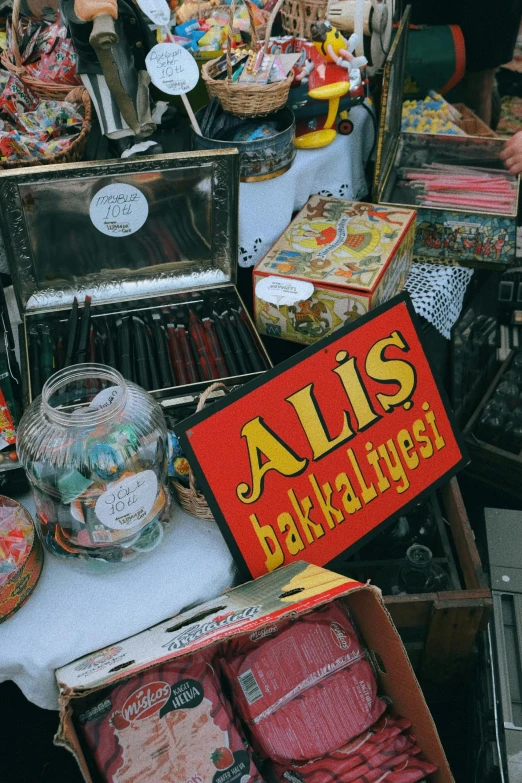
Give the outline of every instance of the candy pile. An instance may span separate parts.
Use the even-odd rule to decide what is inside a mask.
[[[173,29],[173,34],[168,38],[194,53],[219,52],[229,36],[230,24],[230,13],[228,7],[221,5],[207,10],[208,16],[197,18],[198,8],[197,3],[184,3],[176,14],[178,23]],[[258,29],[267,22],[266,15],[260,9],[259,4],[246,0],[245,4],[235,8],[233,20],[231,38],[237,44],[241,44],[243,40],[242,33],[248,34],[246,40],[250,41],[251,20]],[[207,6],[207,2],[200,5]],[[193,15],[187,17],[189,13]]]
[[[71,88],[81,83],[76,71],[77,59],[71,40],[67,36],[67,30],[58,17],[57,21],[51,24],[42,20],[31,19],[19,21],[17,29],[17,40],[19,44],[21,60],[26,72],[31,76],[50,83],[71,85]],[[10,59],[14,64],[13,41],[13,30],[8,20],[7,25],[7,50]]]
[[[82,116],[74,105],[65,101],[39,100],[16,76],[6,71],[0,71],[0,161],[10,161],[35,159],[43,159],[66,150],[81,131],[83,120]]]
[[[412,100],[403,102],[402,119],[402,131],[409,132],[456,135],[467,135],[456,123],[461,119],[460,113],[440,95],[434,91],[430,91],[428,95],[422,100],[416,101]]]
[[[23,507],[9,498],[3,497],[0,503],[0,588],[4,585],[25,562],[32,546],[34,538],[34,529],[31,519]]]

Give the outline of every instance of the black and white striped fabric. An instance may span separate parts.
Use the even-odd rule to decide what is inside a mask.
[[[122,138],[127,136],[134,135],[133,132],[124,119],[120,112],[115,99],[109,89],[105,77],[97,74],[81,74],[81,78],[84,85],[89,93],[99,121],[102,133],[111,138]]]

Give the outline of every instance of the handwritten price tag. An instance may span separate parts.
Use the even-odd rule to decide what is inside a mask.
[[[146,67],[153,84],[165,93],[171,95],[181,95],[187,93],[195,87],[199,78],[199,71],[196,61],[189,52],[176,43],[169,42],[155,45],[146,56]]]
[[[139,230],[147,220],[149,208],[145,195],[136,187],[123,183],[114,183],[99,190],[92,199],[90,206],[90,217],[93,224],[99,231],[109,236],[118,237],[127,236]]]
[[[125,530],[143,526],[149,521],[148,516],[155,502],[158,492],[158,479],[152,470],[147,470],[132,476],[128,477],[117,483],[113,484],[98,498],[95,508],[95,513],[99,520],[108,528],[115,530]]]
[[[169,24],[170,18],[170,10],[166,1],[167,0],[137,0],[137,3],[140,8],[153,23],[159,27],[163,27]]]

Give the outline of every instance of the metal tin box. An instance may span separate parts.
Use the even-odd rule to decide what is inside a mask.
[[[320,196],[313,196],[266,255],[255,267],[253,276],[256,326],[261,334],[309,344],[333,332],[347,322],[352,321],[401,291],[411,269],[415,218],[415,210],[378,207],[374,205]]]
[[[451,136],[439,134],[422,134],[401,132],[401,123],[409,15],[408,8],[404,14],[384,68],[381,102],[381,108],[373,196],[376,202],[387,206],[398,205],[418,209],[413,256],[441,261],[459,262],[465,265],[508,264],[515,258],[517,203],[512,212],[504,214],[463,208],[425,207],[416,205],[413,190],[397,186],[399,169],[403,166],[419,167],[426,163],[435,163],[503,169],[503,163],[499,157],[504,145],[504,139],[469,136]]]
[[[21,317],[21,367],[25,406],[31,399],[30,340],[34,330],[44,325],[56,334],[65,331],[74,297],[82,304],[86,295],[92,296],[91,323],[102,317],[112,330],[122,315],[148,317],[154,312],[184,312],[211,297],[239,309],[243,306],[236,288],[239,172],[239,155],[235,149],[216,152],[177,153],[120,161],[58,165],[0,173],[0,214],[5,244]],[[187,385],[148,389],[165,405],[197,396],[211,381],[201,380]],[[246,324],[258,355],[259,368],[271,365],[251,320]],[[250,371],[223,379],[227,385],[243,383],[263,370],[253,370],[253,362]],[[116,349],[116,364],[121,356]]]

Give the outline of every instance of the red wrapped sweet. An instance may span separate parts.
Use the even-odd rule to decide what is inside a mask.
[[[213,670],[202,655],[185,657],[151,669],[119,684],[108,692],[94,694],[74,703],[75,720],[91,751],[104,781],[110,783],[220,783],[262,783],[260,778],[226,704]]]
[[[375,723],[385,710],[385,703],[377,697],[375,679],[357,634],[344,608],[338,602],[300,617],[281,627],[270,627],[270,636],[251,637],[244,642],[240,639],[227,648],[222,668],[234,694],[234,706],[249,727],[254,745],[261,754],[279,763],[314,759],[332,753]]]
[[[367,732],[327,756],[302,764],[272,764],[270,768],[271,779],[278,782],[297,781],[304,783],[369,783],[392,780],[391,774],[407,773],[403,783],[413,783],[437,769],[433,765],[419,758],[420,749],[416,744],[416,738],[407,732],[411,722],[403,718],[392,718],[388,716],[383,718]],[[403,781],[398,776],[397,781]]]

